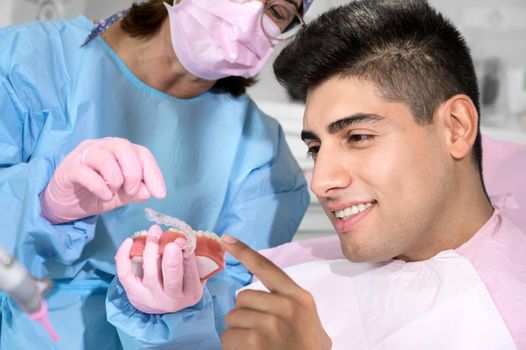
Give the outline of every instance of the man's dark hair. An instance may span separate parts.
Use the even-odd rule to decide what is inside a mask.
[[[409,107],[417,122],[422,125],[432,123],[434,112],[440,104],[456,94],[464,94],[471,98],[480,116],[479,92],[474,68],[469,48],[462,36],[452,23],[435,10],[424,0],[365,0],[355,1],[325,13],[299,32],[294,40],[281,53],[274,63],[274,70],[278,80],[288,91],[292,98],[305,101],[307,93],[334,76],[362,78],[373,82],[387,100],[405,103]],[[482,152],[479,125],[473,152],[473,159],[482,179]]]
[[[148,38],[156,34],[160,29],[163,22],[168,16],[167,10],[164,4],[164,0],[150,0],[143,2],[133,4],[121,22],[121,28],[132,37]],[[217,80],[212,90],[217,91],[225,91],[236,97],[245,93],[247,88],[256,82],[256,78],[246,78],[235,76],[232,76]]]

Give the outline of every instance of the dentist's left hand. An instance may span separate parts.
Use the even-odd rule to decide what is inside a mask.
[[[142,278],[136,274],[137,268],[130,257],[133,239],[129,238],[124,241],[118,250],[115,258],[118,278],[126,292],[129,301],[134,307],[143,312],[151,314],[159,314],[178,311],[198,303],[204,292],[204,283],[200,280],[196,257],[194,252],[185,257],[182,250],[186,245],[185,239],[176,239],[173,243],[168,243],[164,249],[162,257],[159,253],[159,241],[162,231],[158,225],[152,225],[147,233],[145,247],[143,253],[143,261],[142,266],[143,274]]]
[[[147,148],[132,143],[124,138],[108,137],[99,139],[87,140],[81,143],[63,159],[57,168],[41,197],[42,215],[54,224],[72,221],[99,214],[119,207],[129,203],[142,202],[153,196],[157,198],[164,198],[166,194],[166,188],[163,176],[152,154]]]

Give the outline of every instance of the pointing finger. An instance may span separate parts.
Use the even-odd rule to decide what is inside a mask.
[[[273,263],[265,257],[238,240],[228,235],[224,234],[221,239],[221,242],[226,251],[236,258],[268,288],[270,292],[273,292],[288,296],[292,296],[303,290],[289,276]]]

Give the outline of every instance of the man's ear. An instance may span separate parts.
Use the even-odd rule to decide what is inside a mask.
[[[437,120],[441,125],[446,137],[446,145],[452,157],[456,159],[462,159],[468,155],[471,151],[476,139],[478,131],[478,122],[479,116],[476,108],[472,100],[467,95],[459,94],[450,98],[446,101],[442,103],[437,112]]]

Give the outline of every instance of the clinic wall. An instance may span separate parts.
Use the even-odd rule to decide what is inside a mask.
[[[0,27],[11,25],[24,23],[35,20],[51,20],[61,18],[72,18],[84,14],[89,18],[95,20],[100,20],[120,10],[129,7],[133,0],[0,0]]]
[[[86,7],[85,14],[88,18],[95,19],[102,19],[120,10],[128,8],[133,1],[129,0],[88,0]]]
[[[465,0],[458,2],[447,0],[432,0],[434,5],[449,16],[459,27],[465,36],[472,51],[481,89],[482,119],[484,125],[494,127],[513,130],[519,128],[526,133],[526,38],[526,1],[522,0]],[[458,3],[462,4],[459,9]]]

